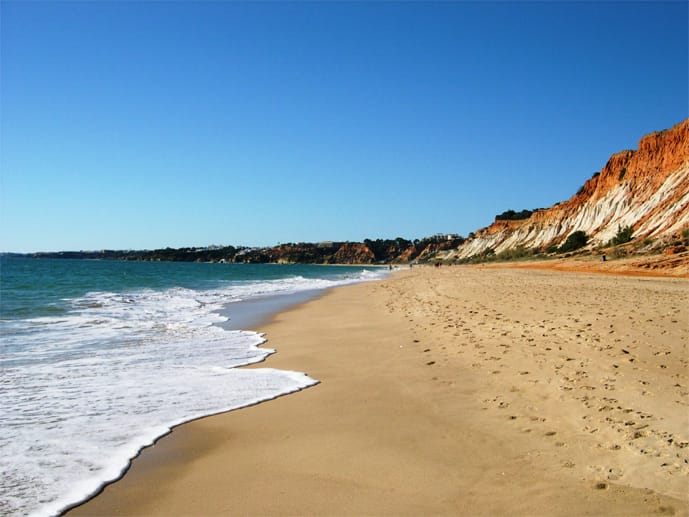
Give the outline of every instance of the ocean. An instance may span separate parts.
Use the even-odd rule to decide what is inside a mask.
[[[139,451],[170,431],[171,427],[196,418],[251,405],[308,387],[318,382],[303,373],[266,368],[240,369],[236,367],[262,361],[275,350],[259,346],[265,342],[262,334],[241,329],[257,323],[256,316],[312,296],[330,287],[383,278],[388,272],[382,268],[347,266],[100,261],[59,259],[39,259],[6,256],[0,257],[0,466],[0,515],[54,516],[97,493],[103,485],[119,478]]]

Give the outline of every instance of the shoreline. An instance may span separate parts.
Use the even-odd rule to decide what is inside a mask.
[[[225,304],[217,313],[227,318],[226,322],[215,324],[228,331],[247,331],[263,335],[260,327],[266,324],[279,313],[316,299],[324,295],[330,289],[311,289],[292,293],[264,295],[258,297]],[[139,449],[135,456],[131,458],[118,477],[105,482],[93,493],[85,499],[68,505],[62,508],[57,515],[65,515],[75,509],[81,507],[100,495],[108,486],[117,483],[125,477],[132,467],[133,462],[145,454],[154,456],[154,448],[161,440],[169,436],[180,427],[203,419],[244,409],[285,396],[293,394],[318,385],[320,381],[314,379],[314,383],[273,397],[250,403],[242,406],[226,409],[200,416],[194,416],[171,425],[165,433],[158,436],[150,443]],[[240,368],[262,367],[269,358],[277,353],[277,349],[258,361],[235,367]],[[258,348],[264,348],[268,341],[264,341]]]
[[[217,326],[230,331],[235,330],[256,332],[262,334],[260,328],[267,324],[275,315],[288,310],[294,307],[318,298],[324,294],[322,289],[311,289],[294,293],[263,295],[248,299],[225,304],[223,308],[215,312],[228,319]]]
[[[676,499],[677,476],[686,474],[680,460],[675,469],[655,465],[672,453],[685,454],[678,446],[661,449],[657,436],[646,430],[646,437],[609,442],[622,432],[647,424],[636,422],[629,426],[607,422],[599,414],[597,389],[609,396],[614,380],[638,391],[630,364],[601,365],[601,352],[570,347],[579,341],[567,326],[574,312],[583,321],[586,315],[598,336],[605,339],[600,320],[619,317],[599,304],[600,319],[587,307],[593,299],[569,300],[572,305],[536,307],[538,322],[522,310],[524,282],[543,297],[551,291],[564,295],[570,276],[556,272],[481,268],[422,268],[395,273],[391,278],[327,291],[323,296],[277,314],[261,330],[277,350],[263,366],[305,372],[322,383],[292,396],[184,424],[141,453],[121,480],[107,486],[96,498],[69,511],[69,515],[241,514],[571,514],[571,512],[626,515],[672,512],[687,516],[687,499]],[[686,441],[677,409],[666,401],[658,406],[659,416],[646,410],[657,398],[677,391],[662,376],[685,375],[677,382],[686,390],[686,367],[645,371],[643,378],[662,393],[636,394],[625,402],[637,417],[652,424],[644,429],[671,434],[674,444]],[[685,296],[686,281],[581,275],[581,281],[594,290],[623,284],[609,297],[651,287],[672,300]],[[583,399],[584,382],[574,377],[570,362],[548,356],[544,351],[551,340],[543,339],[536,331],[541,321],[551,320],[562,354],[579,354],[578,368],[591,378]],[[634,441],[648,442],[647,450],[656,447],[659,457],[649,458],[634,448]],[[672,337],[687,338],[687,326],[666,323]],[[633,349],[637,367],[655,360]],[[655,348],[673,346],[666,338],[653,334]],[[538,356],[517,330],[537,341]],[[686,348],[667,350],[686,362]],[[626,409],[605,410],[612,422]],[[653,325],[639,320],[640,332],[651,332]],[[598,428],[593,434],[582,429],[595,421]],[[515,350],[515,341],[525,341],[523,350]],[[649,315],[663,307],[643,307]],[[534,372],[535,362],[541,361],[541,370]],[[578,297],[579,288],[566,294]]]

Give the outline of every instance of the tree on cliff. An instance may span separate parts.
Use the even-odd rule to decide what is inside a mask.
[[[511,209],[495,216],[495,221],[504,220],[521,220],[528,219],[533,214],[535,210],[529,210],[525,209],[517,212]]]

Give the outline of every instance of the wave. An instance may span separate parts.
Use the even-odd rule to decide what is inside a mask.
[[[310,386],[318,382],[302,373],[269,369],[239,369],[235,367],[259,362],[275,351],[261,346],[265,341],[261,334],[239,330],[226,330],[217,325],[228,319],[217,312],[229,303],[265,296],[315,290],[380,278],[387,272],[362,270],[354,274],[346,273],[326,278],[310,278],[300,275],[265,281],[232,281],[211,289],[197,290],[183,287],[133,290],[120,293],[95,291],[66,302],[67,310],[59,315],[0,322],[5,352],[0,359],[3,423],[0,429],[0,453],[4,470],[0,486],[0,508],[5,515],[55,515],[98,492],[103,485],[119,478],[139,451],[181,422],[254,404]]]

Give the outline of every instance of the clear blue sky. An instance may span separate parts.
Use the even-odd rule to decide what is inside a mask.
[[[635,147],[644,134],[669,127],[688,117],[688,2],[178,2],[1,2],[1,105],[0,251],[150,248],[216,244],[274,245],[278,242],[422,237],[437,233],[468,233],[491,223],[494,215],[508,209],[546,207],[570,197],[616,151]]]

